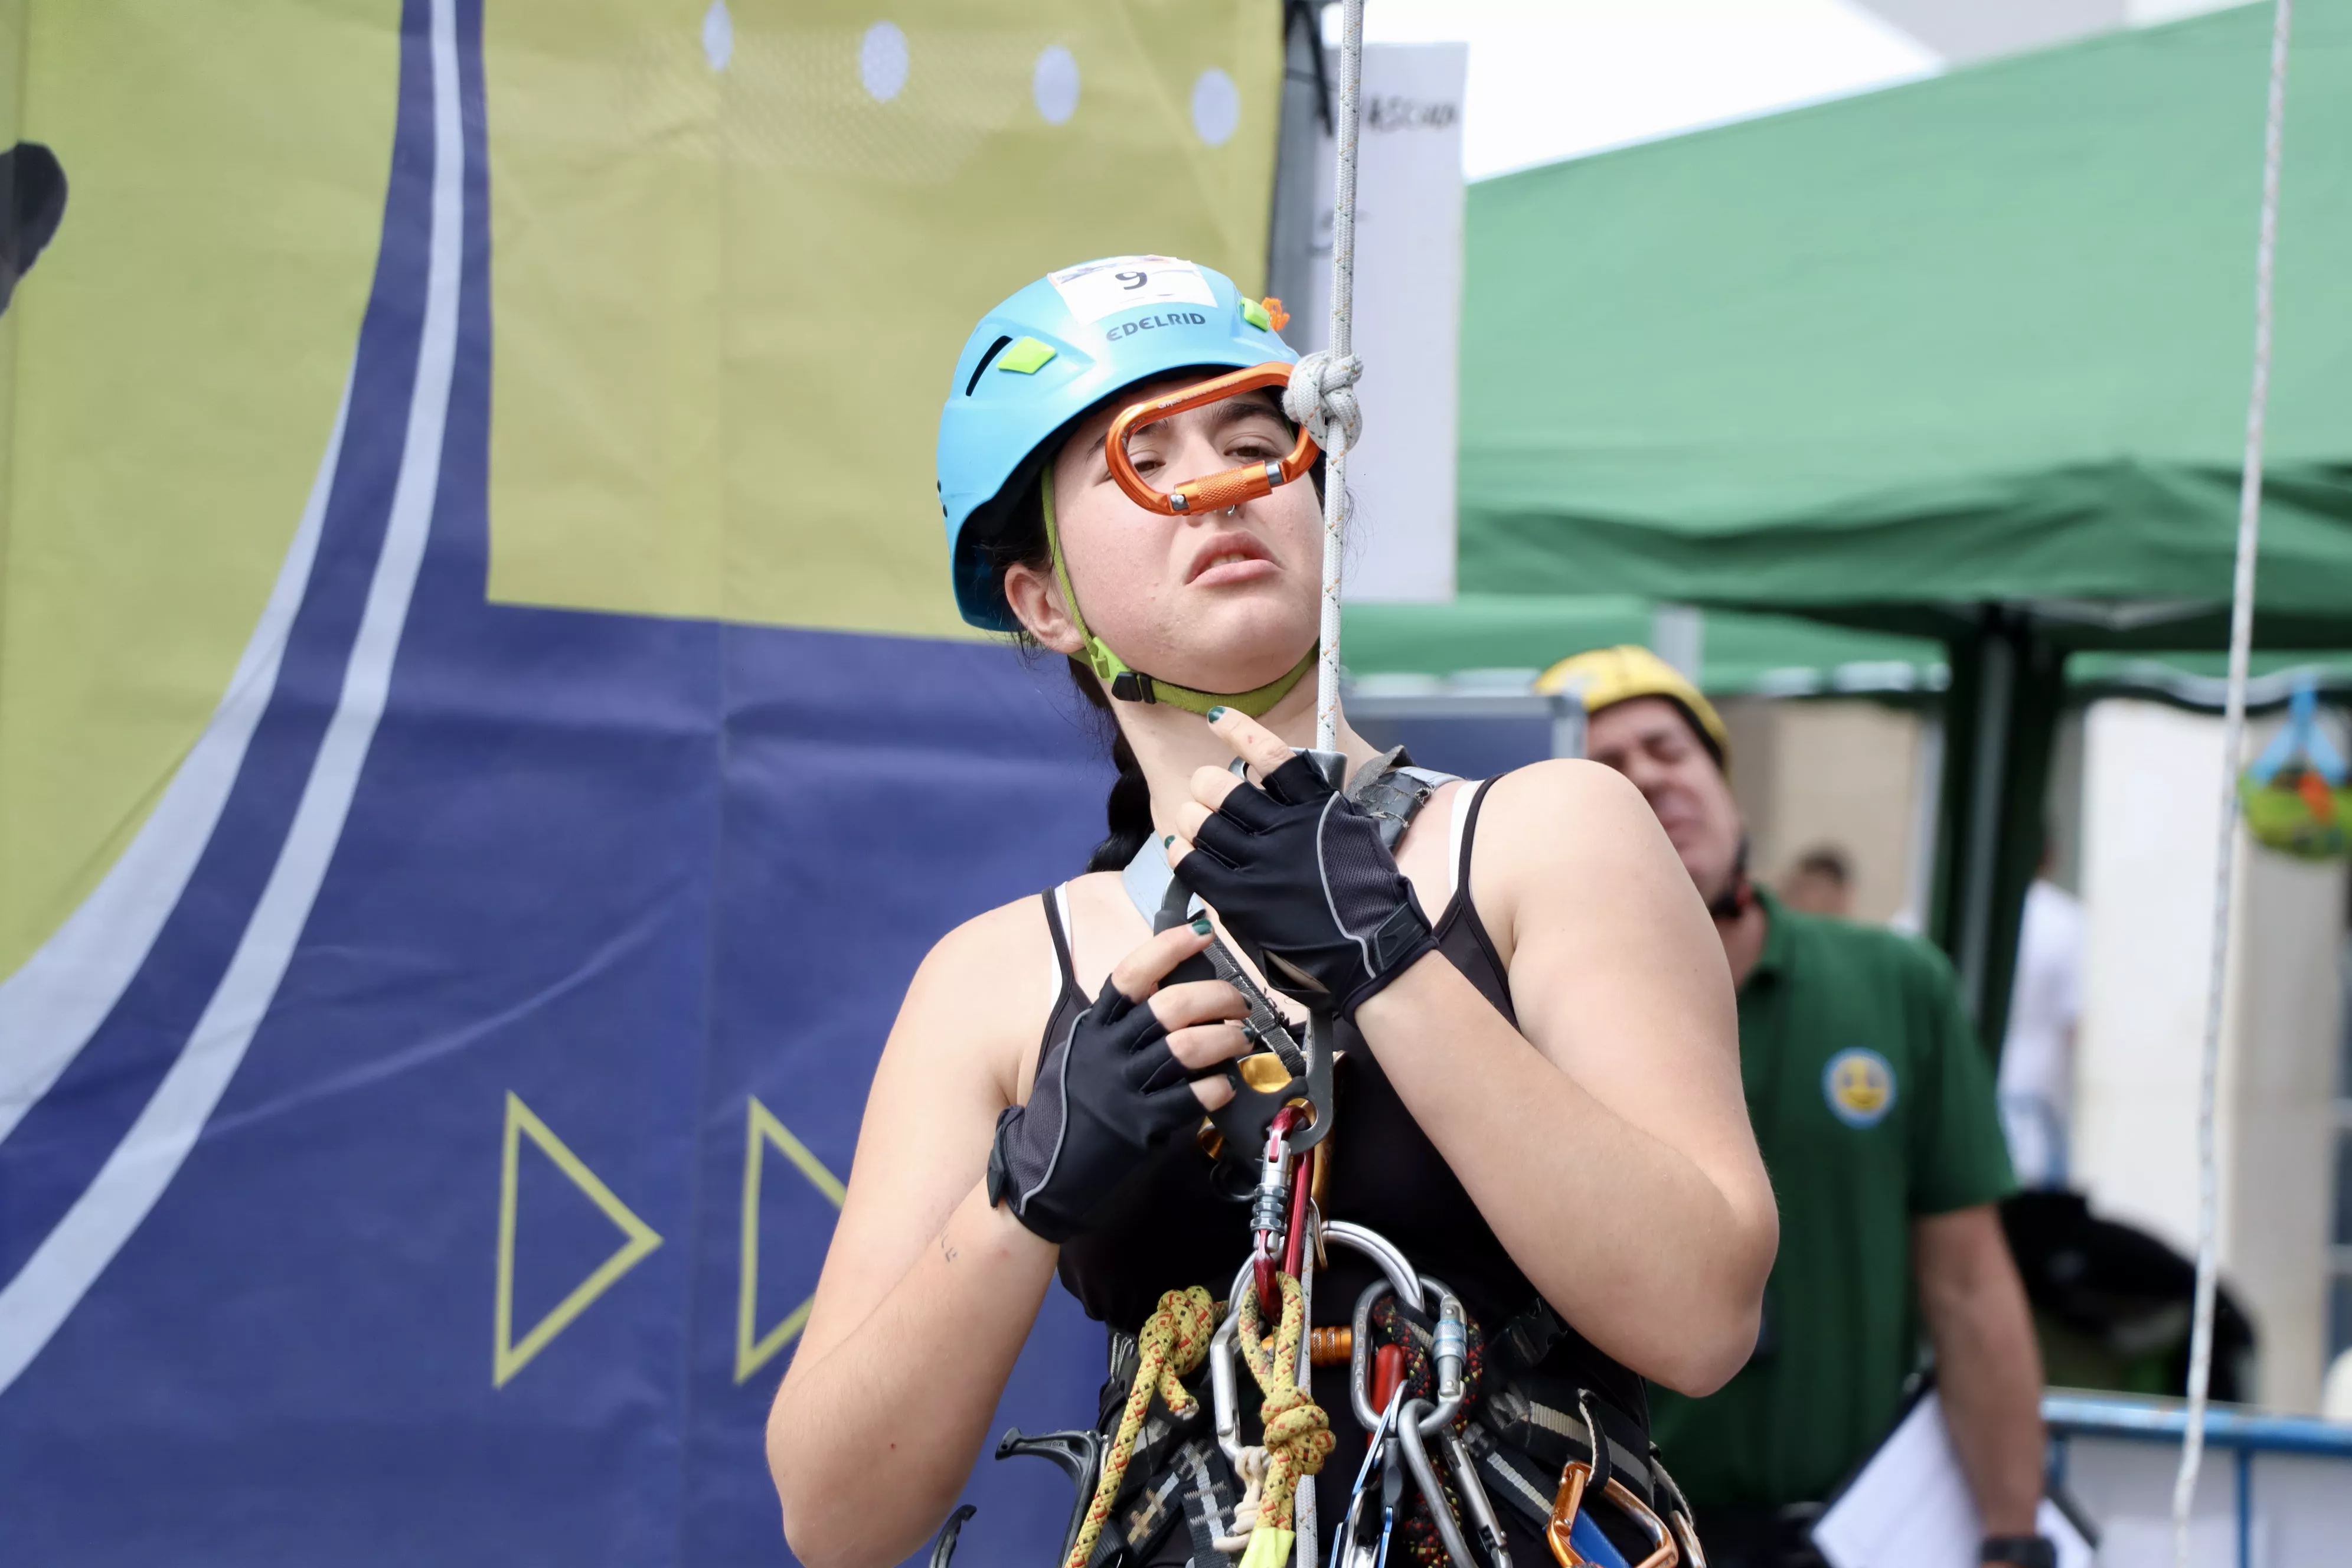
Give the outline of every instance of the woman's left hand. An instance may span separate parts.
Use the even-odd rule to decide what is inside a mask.
[[[1344,1017],[1435,945],[1430,926],[1372,818],[1331,787],[1313,765],[1262,726],[1232,709],[1214,711],[1210,725],[1264,781],[1254,785],[1219,768],[1200,768],[1192,780],[1193,800],[1180,805],[1168,853],[1177,878],[1213,907],[1275,987],[1312,1008]]]

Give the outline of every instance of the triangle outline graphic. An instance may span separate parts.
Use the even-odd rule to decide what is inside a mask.
[[[493,1388],[503,1386],[616,1281],[661,1244],[663,1238],[629,1208],[511,1089],[507,1093],[502,1144],[494,1314]],[[514,1272],[520,1139],[527,1136],[625,1237],[623,1244],[517,1341],[512,1333]]]
[[[761,1191],[766,1149],[772,1146],[790,1160],[806,1180],[838,1210],[845,1199],[845,1186],[755,1095],[748,1098],[742,1204],[734,1383],[740,1386],[799,1335],[814,1305],[813,1293],[763,1335],[756,1331]]]

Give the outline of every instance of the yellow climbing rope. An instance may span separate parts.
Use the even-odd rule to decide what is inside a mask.
[[[1138,1336],[1139,1363],[1137,1374],[1091,1503],[1066,1568],[1082,1568],[1092,1552],[1123,1480],[1153,1393],[1158,1393],[1172,1414],[1187,1417],[1198,1405],[1180,1381],[1201,1364],[1216,1326],[1216,1309],[1206,1289],[1197,1286],[1180,1292],[1166,1292]]]
[[[1237,1345],[1261,1392],[1262,1439],[1266,1459],[1254,1521],[1240,1568],[1282,1568],[1292,1553],[1296,1489],[1302,1479],[1317,1476],[1335,1444],[1327,1415],[1297,1381],[1298,1352],[1305,1327],[1302,1287],[1295,1275],[1280,1274],[1281,1314],[1273,1335],[1263,1336],[1255,1289],[1244,1289],[1238,1304]]]

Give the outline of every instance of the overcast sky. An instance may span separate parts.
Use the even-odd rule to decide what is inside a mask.
[[[1464,132],[1465,174],[1472,178],[1932,75],[1941,62],[1922,46],[1849,0],[1367,0],[1366,37],[1370,42],[1465,41],[1470,45]]]

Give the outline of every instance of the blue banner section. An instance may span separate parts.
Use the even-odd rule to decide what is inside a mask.
[[[120,1000],[0,1146],[0,1562],[15,1564],[740,1563],[787,1562],[760,1433],[823,1256],[878,1048],[920,955],[952,923],[1076,871],[1098,830],[1108,771],[1059,673],[1003,648],[506,607],[485,601],[491,327],[478,4],[409,0],[385,237],[311,562],[268,702],[194,874]],[[1031,1429],[1089,1422],[1101,1371],[1101,1336],[1055,1291],[999,1415]],[[1058,1474],[982,1461],[964,1563],[1043,1564],[1060,1538],[1072,1500]]]

